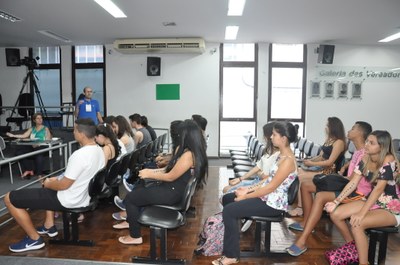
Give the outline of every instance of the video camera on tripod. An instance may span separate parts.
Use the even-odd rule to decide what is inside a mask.
[[[33,69],[38,67],[39,65],[37,61],[38,60],[41,58],[37,56],[36,58],[25,57],[22,59],[20,59],[19,63],[20,65],[24,65],[28,67],[28,69]]]

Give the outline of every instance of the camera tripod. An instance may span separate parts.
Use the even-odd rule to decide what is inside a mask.
[[[16,102],[12,110],[11,114],[9,118],[7,118],[7,127],[10,122],[15,122],[20,124],[20,129],[22,129],[22,122],[24,121],[22,117],[19,121],[17,117],[13,118],[13,115],[16,114],[16,109],[18,108],[22,108],[26,109],[26,117],[30,116],[29,112],[33,112],[34,104],[34,100],[32,97],[32,102],[22,102],[28,106],[19,106],[20,104],[21,96],[28,81],[29,79],[31,87],[36,95],[37,101],[39,105],[40,112],[41,112],[44,120],[47,120],[48,116],[47,117],[47,112],[44,106],[36,81],[37,76],[34,73],[33,69],[29,69],[27,74],[25,78],[23,80],[23,84],[20,91]],[[32,89],[30,89],[30,93],[28,94],[32,94]],[[51,125],[49,122],[49,127],[51,130]]]

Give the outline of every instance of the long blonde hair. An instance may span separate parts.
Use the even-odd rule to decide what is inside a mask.
[[[373,183],[375,182],[379,174],[379,170],[383,165],[383,163],[387,155],[392,155],[395,159],[398,165],[398,161],[393,148],[392,139],[390,133],[384,130],[376,130],[370,133],[370,135],[374,135],[377,139],[378,144],[380,147],[380,151],[379,158],[377,162],[377,170],[375,170],[373,174],[371,179],[369,180],[372,184]],[[363,175],[366,176],[368,175],[368,164],[372,162],[370,156],[367,156],[366,164],[363,171]]]

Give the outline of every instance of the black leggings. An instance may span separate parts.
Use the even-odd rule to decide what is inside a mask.
[[[267,205],[265,201],[263,201],[259,198],[255,198],[247,199],[236,202],[234,201],[235,197],[235,193],[229,193],[224,195],[222,200],[223,208],[224,236],[223,254],[230,258],[240,258],[240,233],[239,220],[245,217],[254,216],[276,216],[281,214],[283,210],[278,210],[271,207]]]

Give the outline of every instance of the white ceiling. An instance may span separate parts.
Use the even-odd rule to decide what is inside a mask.
[[[378,40],[400,31],[400,0],[247,0],[243,17],[226,17],[228,0],[113,0],[126,14],[127,18],[115,19],[92,0],[0,0],[0,9],[21,18],[21,22],[12,23],[0,18],[0,47],[23,47],[89,44],[111,44],[115,39],[126,38],[202,37],[208,42],[224,42],[224,32],[227,25],[240,25],[237,42],[310,43],[367,45],[400,45],[399,39],[391,43],[379,44]],[[72,40],[72,43],[65,43],[38,33],[39,30],[48,30]],[[176,27],[163,27],[162,22],[176,22]]]

